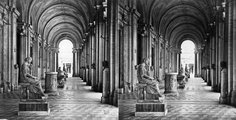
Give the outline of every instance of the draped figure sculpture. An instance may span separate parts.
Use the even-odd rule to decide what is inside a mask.
[[[31,66],[32,58],[30,57],[26,57],[28,58],[25,58],[24,62],[21,67],[20,74],[20,83],[27,83],[31,84],[29,86],[29,93],[34,95],[30,96],[30,98],[34,98],[38,96],[40,97],[45,96],[45,95],[42,88],[41,83],[41,81],[37,79],[38,78],[32,75],[31,74]]]
[[[143,59],[143,61],[139,66],[138,64],[137,72],[138,80],[139,84],[144,84],[146,88],[146,92],[148,97],[148,94],[152,94],[150,95],[155,97],[151,97],[151,99],[157,99],[162,96],[160,92],[157,79],[156,79],[151,76],[150,75],[150,68],[149,64],[150,60],[147,58]]]

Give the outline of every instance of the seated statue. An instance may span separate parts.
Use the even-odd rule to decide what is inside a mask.
[[[19,82],[20,86],[22,83],[22,87],[26,87],[24,86],[27,85],[27,91],[22,91],[25,92],[29,91],[28,92],[30,93],[21,93],[24,95],[29,94],[28,98],[31,99],[40,99],[45,96],[45,95],[42,88],[41,83],[41,81],[37,79],[38,78],[32,75],[31,74],[31,70],[30,70],[32,59],[31,57],[27,57],[24,62],[21,67],[20,74],[20,84]]]
[[[147,99],[152,100],[159,100],[159,97],[163,97],[162,96],[159,89],[158,82],[157,80],[150,76],[150,72],[148,71],[150,71],[149,62],[150,62],[148,58],[145,58],[141,64],[139,65],[138,66],[137,71],[138,81],[139,83],[137,87],[138,87],[138,88],[140,92],[140,88],[141,89],[145,89],[145,90],[141,90],[142,91],[144,91],[146,94],[146,96],[142,94],[144,93],[138,93],[139,98],[137,99],[144,99],[142,98],[149,100]]]

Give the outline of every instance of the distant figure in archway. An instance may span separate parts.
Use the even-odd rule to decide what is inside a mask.
[[[143,61],[138,67],[138,71],[137,69],[138,75],[137,73],[138,78],[138,82],[142,84],[147,84],[147,93],[157,95],[158,97],[162,97],[162,96],[159,89],[158,82],[157,80],[150,76],[149,70],[150,70],[149,64],[150,60],[147,58],[143,59]]]

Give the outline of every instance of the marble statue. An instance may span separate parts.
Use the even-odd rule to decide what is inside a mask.
[[[150,68],[149,64],[150,60],[147,58],[146,57],[140,65],[138,65],[137,72],[138,80],[139,84],[146,84],[146,93],[149,94],[156,96],[157,97],[153,97],[156,98],[162,97],[162,96],[160,92],[157,79],[154,79],[154,77],[150,76]]]
[[[35,98],[35,96],[41,96],[41,97],[45,96],[45,95],[42,88],[41,83],[41,81],[37,79],[38,78],[32,75],[31,74],[31,65],[32,59],[31,57],[27,57],[26,59],[25,57],[25,60],[21,67],[20,74],[20,83],[28,83],[30,84],[28,90],[29,88],[29,93],[35,95],[33,96],[30,95],[30,98]]]

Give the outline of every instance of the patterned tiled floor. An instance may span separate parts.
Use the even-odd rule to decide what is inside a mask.
[[[86,85],[80,78],[69,78],[64,88],[65,89],[58,89],[59,93],[59,96],[49,96],[48,100],[50,104],[50,108],[51,112],[49,116],[31,116],[23,117],[17,116],[18,107],[19,95],[17,91],[16,92],[0,94],[0,119],[19,120],[117,120],[118,118],[118,108],[114,106],[100,103],[101,97],[101,93],[99,93],[91,91],[91,87]]]
[[[211,92],[211,87],[207,86],[206,85],[202,79],[198,78],[193,78],[195,79],[190,79],[186,85],[185,89],[179,89],[179,96],[177,97],[166,97],[168,112],[167,116],[161,117],[136,117],[134,116],[135,108],[135,102],[136,102],[134,93],[132,93],[124,95],[120,95],[119,104],[119,119],[122,120],[236,120],[236,108],[231,106],[225,105],[220,104],[218,103],[220,94],[219,93]],[[163,88],[161,92],[164,92]]]

